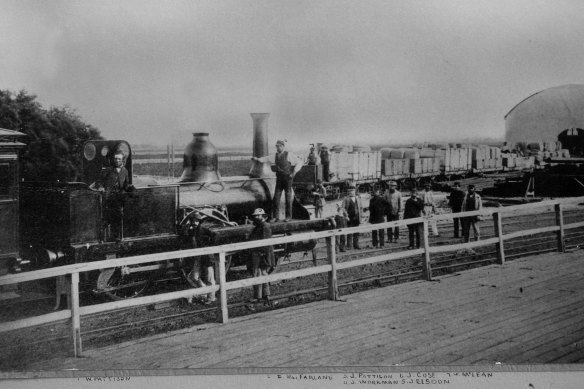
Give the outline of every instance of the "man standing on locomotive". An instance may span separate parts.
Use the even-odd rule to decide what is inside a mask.
[[[303,162],[294,154],[285,149],[285,141],[279,139],[276,143],[276,154],[272,156],[265,156],[260,158],[253,156],[252,160],[260,162],[270,162],[275,165],[276,179],[276,184],[272,208],[272,219],[269,221],[278,221],[280,213],[280,201],[283,190],[285,193],[285,202],[286,202],[285,217],[288,222],[292,217],[292,185],[294,177],[298,171],[302,168]]]
[[[132,192],[135,188],[130,184],[128,171],[124,166],[124,154],[121,152],[115,152],[113,160],[114,166],[106,169],[103,173],[100,181],[95,183],[95,189],[105,193],[104,200],[104,219],[111,229],[110,233],[110,237],[116,239],[120,239],[123,227],[123,218],[124,192]]]
[[[327,193],[326,189],[322,183],[322,180],[318,179],[316,182],[316,186],[312,193],[314,198],[315,214],[315,218],[322,218],[323,210],[325,205],[325,201]]]
[[[321,162],[323,170],[323,179],[325,182],[329,182],[330,178],[330,154],[327,146],[321,146],[321,148],[319,152],[319,155]]]
[[[275,266],[274,250],[272,245],[254,248],[251,253],[251,266],[253,277],[265,276],[272,272]],[[270,225],[265,221],[265,211],[258,207],[251,216],[255,226],[250,235],[249,240],[257,240],[268,239],[272,237],[272,233]],[[254,285],[254,297],[251,302],[256,302],[262,299],[269,305],[271,305],[269,299],[270,292],[269,283]]]

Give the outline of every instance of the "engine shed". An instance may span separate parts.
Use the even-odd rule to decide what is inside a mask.
[[[19,185],[20,177],[19,160],[20,152],[26,145],[20,141],[26,134],[16,131],[4,129],[0,128],[0,275],[6,274],[12,261],[19,256]]]

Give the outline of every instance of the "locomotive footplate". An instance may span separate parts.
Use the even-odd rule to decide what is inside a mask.
[[[248,240],[254,226],[251,224],[232,227],[206,227],[201,230],[201,236],[207,241],[209,245],[221,245],[240,242]],[[331,219],[314,219],[312,220],[293,220],[286,222],[280,222],[270,223],[273,237],[279,237],[316,231],[324,231],[332,228]],[[295,252],[307,252],[313,250],[316,245],[316,240],[312,239],[279,245],[274,245],[274,250],[277,257],[283,257]],[[230,258],[233,266],[238,266],[247,265],[249,250],[245,250],[237,253],[230,253]]]
[[[172,251],[192,248],[192,243],[180,235],[168,234],[170,235],[153,236],[123,239],[118,241],[89,243],[82,245],[72,245],[74,263],[102,260],[112,255],[116,257],[125,257],[135,255],[148,254],[157,252]]]

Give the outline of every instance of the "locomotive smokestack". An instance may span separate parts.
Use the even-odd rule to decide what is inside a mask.
[[[210,182],[221,180],[218,170],[218,155],[215,146],[210,142],[208,133],[194,133],[192,141],[185,148],[183,159],[183,172],[179,182]]]
[[[269,113],[250,113],[253,121],[254,134],[253,149],[253,156],[260,158],[269,155],[268,136],[268,123]],[[249,175],[254,178],[274,177],[274,173],[272,172],[270,162],[263,162],[253,161],[252,164]]]

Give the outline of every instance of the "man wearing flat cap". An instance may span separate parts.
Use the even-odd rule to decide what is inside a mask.
[[[280,201],[283,190],[285,193],[285,203],[286,201],[285,216],[286,220],[292,219],[292,185],[294,177],[298,171],[302,168],[303,163],[301,159],[291,152],[287,151],[285,147],[285,141],[279,139],[276,143],[276,148],[277,152],[272,156],[265,156],[260,158],[252,156],[252,160],[260,162],[270,162],[274,165],[276,174],[276,184],[272,208],[272,217],[271,221],[278,221],[280,213]]]

